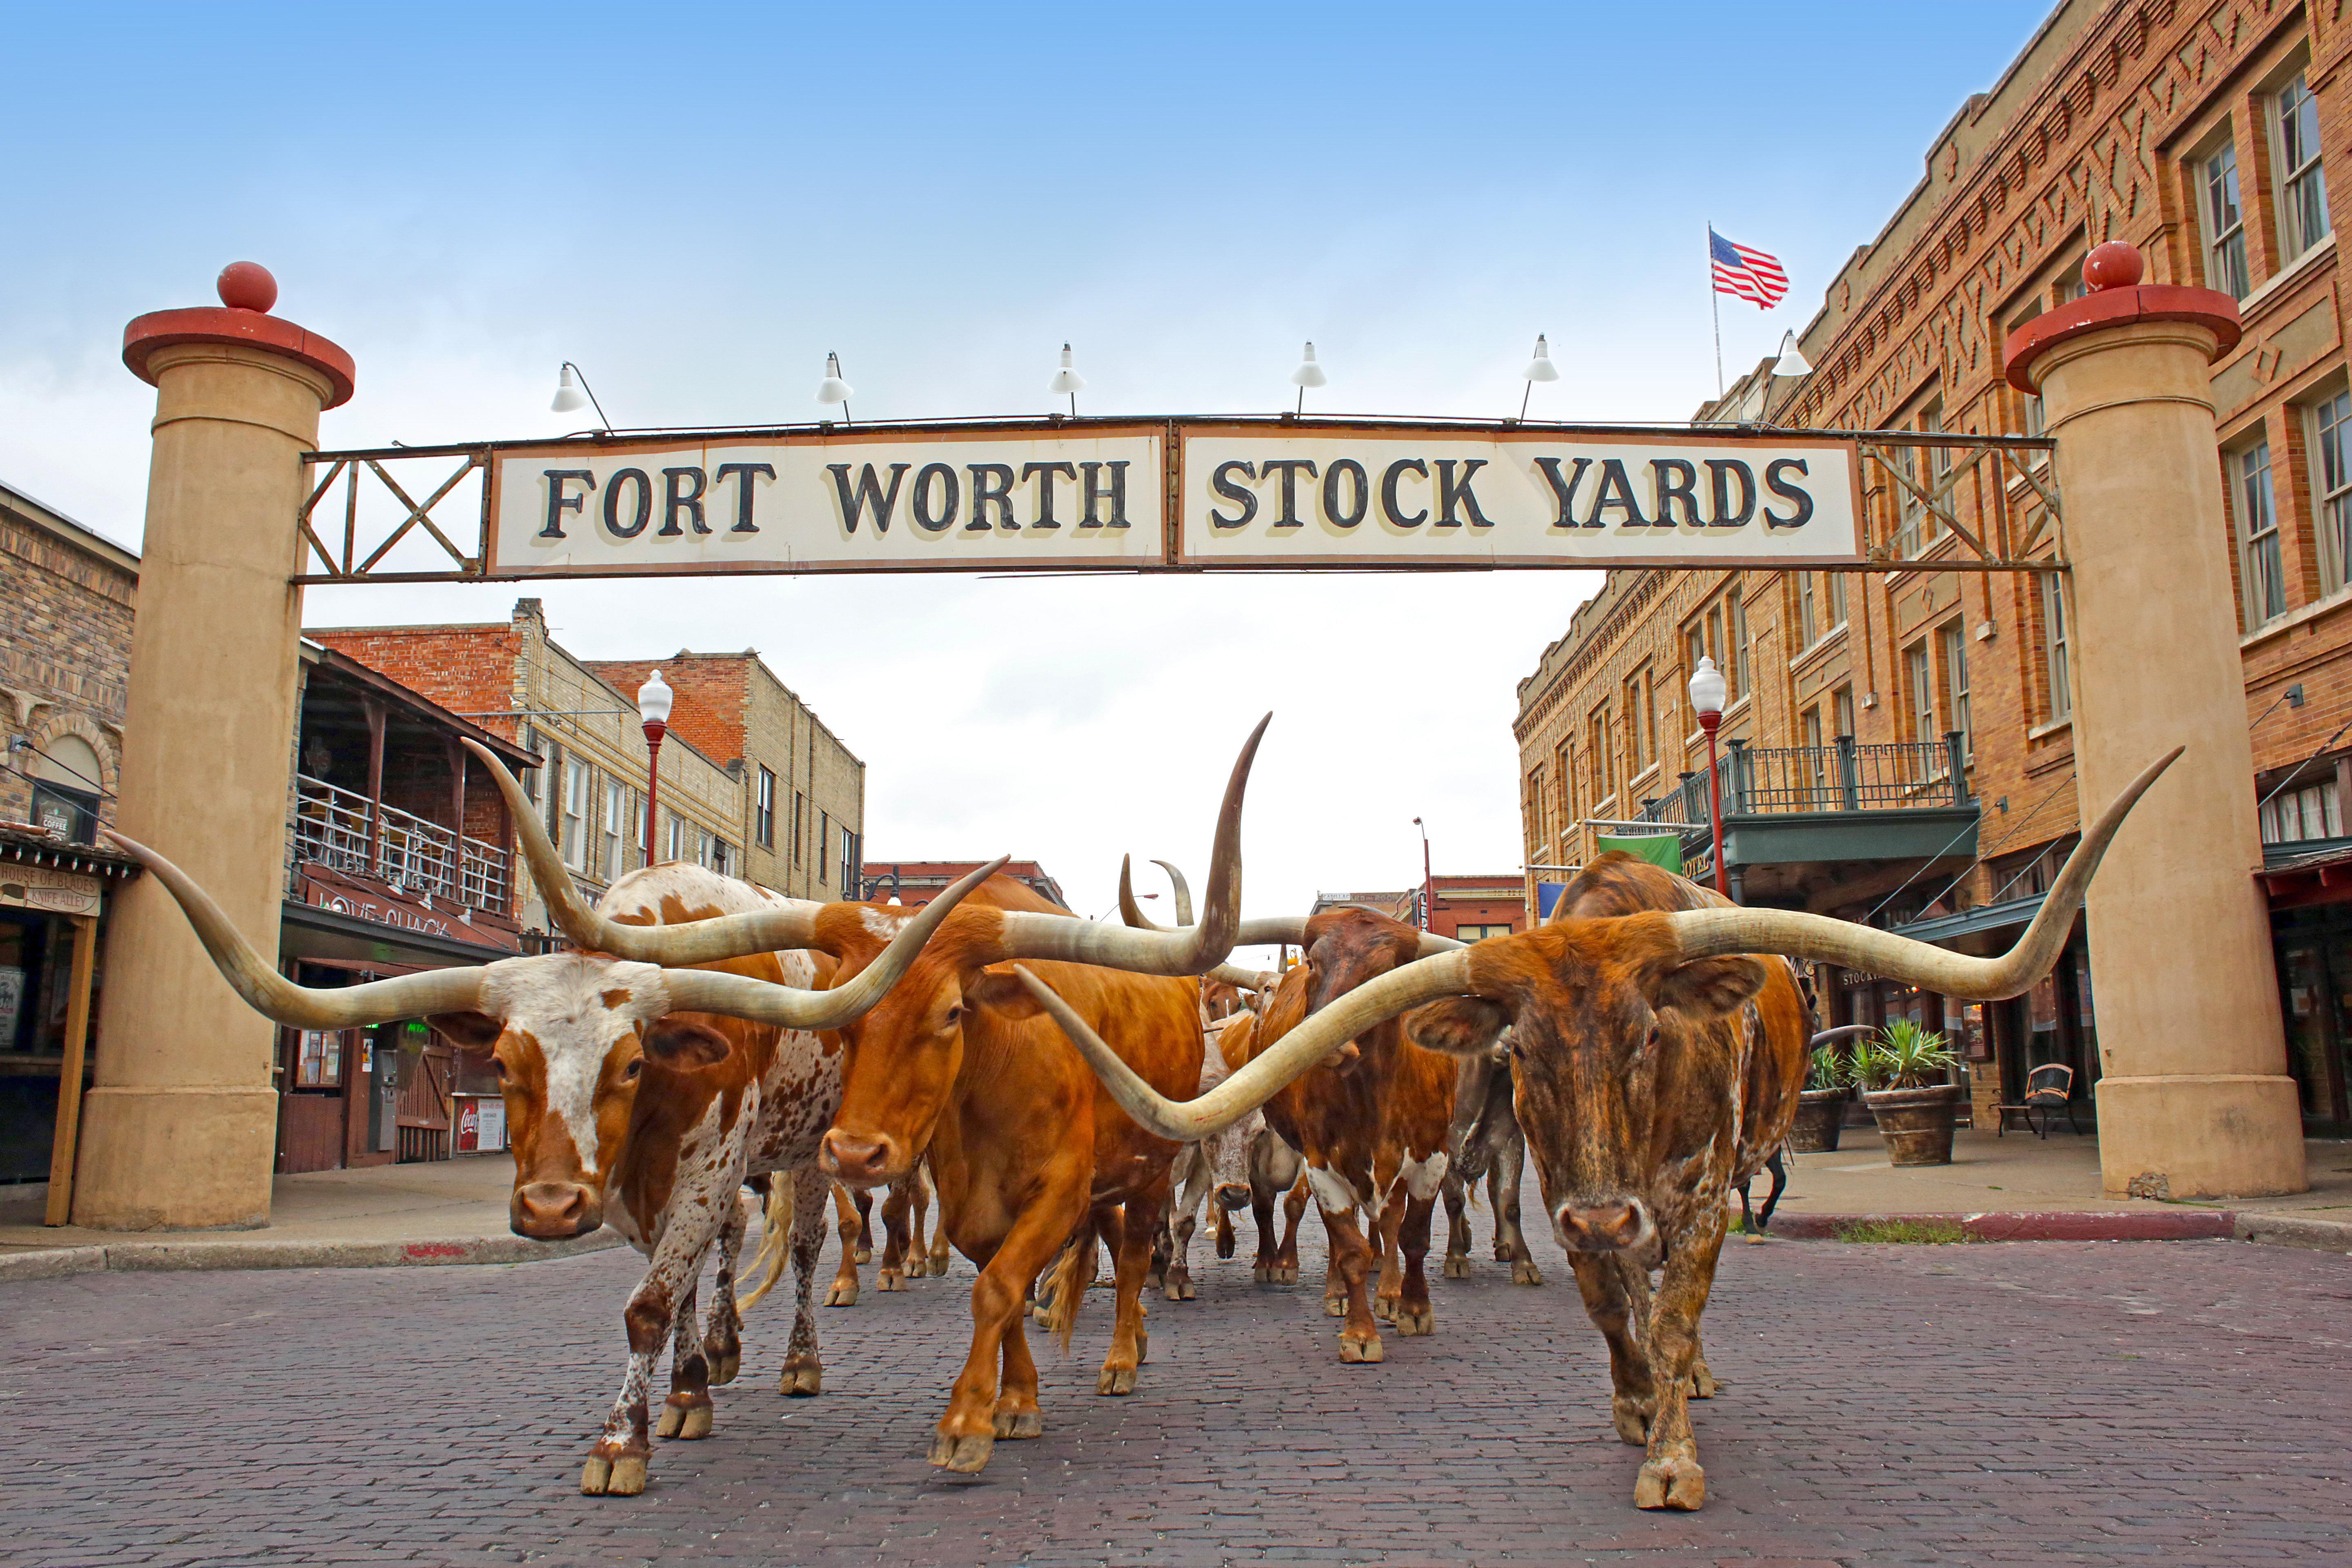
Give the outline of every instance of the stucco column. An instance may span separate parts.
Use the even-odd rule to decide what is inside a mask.
[[[223,305],[142,315],[125,330],[124,363],[159,390],[119,788],[119,826],[190,871],[264,953],[277,950],[298,666],[300,595],[292,585],[306,451],[315,448],[320,414],[352,395],[353,363],[341,349],[268,313],[278,289],[262,268],[239,262],[221,274]],[[268,1221],[278,1100],[270,1076],[275,1029],[226,987],[165,890],[142,877],[115,898],[110,916],[94,1087],[86,1100],[71,1218],[80,1226],[129,1230],[260,1226]]]
[[[2134,810],[2089,889],[2087,915],[2102,1079],[2096,1089],[2103,1183],[2107,1194],[2201,1197],[2291,1193],[2307,1188],[2297,1095],[2288,1071],[2266,905],[2254,874],[2262,863],[2252,756],[2209,368],[2241,335],[2234,301],[2211,289],[2139,285],[2143,259],[2131,247],[2110,243],[2093,251],[2084,273],[2093,291],[2031,321],[2008,340],[2008,379],[2044,398],[2072,570],[2070,640],[2078,795],[2086,822],[2152,759],[2178,744],[2187,751]]]

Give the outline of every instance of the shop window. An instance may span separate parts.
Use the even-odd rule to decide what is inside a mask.
[[[2326,779],[2275,793],[2262,804],[2260,814],[2262,841],[2268,845],[2344,837],[2342,815],[2336,780]]]
[[[1457,940],[1466,942],[1474,942],[1488,938],[1511,934],[1513,927],[1507,923],[1489,923],[1486,924],[1463,924],[1456,927],[1454,934]]]
[[[2287,605],[2270,453],[2266,439],[2230,455],[2246,629],[2252,631],[2285,614]]]
[[[29,770],[33,782],[31,816],[36,825],[55,837],[84,844],[94,843],[101,798],[101,763],[93,746],[79,736],[65,733],[50,739],[31,753]]]
[[[2237,153],[2233,143],[2225,141],[2200,166],[2207,285],[2242,300],[2250,290],[2242,210],[2241,205]]]
[[[2052,722],[2071,713],[2070,643],[2063,580],[2056,573],[2041,574],[2043,633],[2047,655],[2044,710]]]
[[[2291,262],[2310,250],[2330,233],[2330,224],[2321,158],[2318,104],[2306,81],[2307,72],[2298,71],[2272,100],[2274,133],[2274,167],[2279,184],[2278,220],[2283,260]]]
[[[2352,582],[2352,391],[2340,391],[2312,408],[2313,444],[2317,458],[2316,488],[2319,500],[2319,551],[2326,591],[2334,592]]]
[[[342,1080],[342,1037],[340,1031],[321,1030],[302,1030],[299,1035],[297,1066],[297,1088],[339,1088]]]

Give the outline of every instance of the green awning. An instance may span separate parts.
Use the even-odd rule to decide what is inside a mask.
[[[1683,872],[1681,836],[1677,833],[1632,837],[1595,836],[1600,853],[1620,850],[1646,860],[1677,875]]]

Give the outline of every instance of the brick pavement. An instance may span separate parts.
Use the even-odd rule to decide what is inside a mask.
[[[13,1462],[0,1501],[0,1561],[32,1563],[601,1563],[1205,1564],[1232,1563],[1818,1564],[2342,1562],[2352,1522],[2352,1404],[2338,1396],[2352,1343],[2352,1261],[2233,1242],[1862,1247],[1811,1241],[1730,1247],[1707,1338],[1724,1394],[1695,1408],[1711,1500],[1696,1516],[1643,1515],[1628,1503],[1639,1456],[1609,1433],[1603,1354],[1547,1240],[1534,1238],[1553,1284],[1528,1291],[1483,1258],[1471,1281],[1437,1280],[1438,1336],[1390,1342],[1383,1365],[1341,1369],[1316,1287],[1255,1288],[1243,1260],[1201,1268],[1198,1301],[1154,1305],[1152,1357],[1136,1397],[1107,1400],[1090,1392],[1109,1316],[1097,1294],[1068,1359],[1042,1350],[1047,1432],[1040,1442],[1000,1445],[984,1477],[942,1478],[922,1458],[963,1343],[967,1271],[883,1296],[824,1315],[827,1394],[788,1403],[772,1390],[787,1318],[763,1306],[749,1327],[744,1379],[720,1391],[712,1438],[657,1447],[649,1492],[638,1500],[581,1499],[577,1467],[619,1373],[619,1305],[634,1277],[627,1253],[484,1268],[92,1276],[0,1285]]]

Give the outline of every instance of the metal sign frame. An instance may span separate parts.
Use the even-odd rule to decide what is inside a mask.
[[[1078,573],[1384,572],[1646,569],[1660,570],[1748,569],[1893,573],[1918,570],[2066,572],[2060,500],[2046,461],[2055,444],[2048,437],[1802,429],[1755,425],[1612,425],[1344,416],[1077,416],[607,430],[563,437],[320,451],[303,456],[311,481],[299,510],[295,585],[482,582],[628,575],[784,574],[928,571]],[[908,563],[772,563],[520,571],[503,569],[495,550],[496,463],[502,453],[572,451],[609,455],[698,443],[721,447],[772,441],[858,443],[892,440],[1099,439],[1143,433],[1158,437],[1163,471],[1157,500],[1164,534],[1157,555],[1112,561],[1049,556],[1025,561],[955,558]],[[1844,447],[1853,453],[1854,510],[1866,538],[1864,556],[1834,559],[1701,558],[1407,560],[1336,555],[1218,563],[1185,551],[1181,534],[1186,438],[1238,432],[1289,437],[1583,441],[1724,447]],[[1964,478],[1989,473],[1994,494],[1986,528],[1970,527],[1952,500]],[[1893,527],[1870,503],[1877,491],[1895,497]],[[1909,456],[1953,453],[1916,474]],[[1930,518],[1948,531],[1928,542],[1916,525]],[[405,543],[428,564],[390,559]]]

